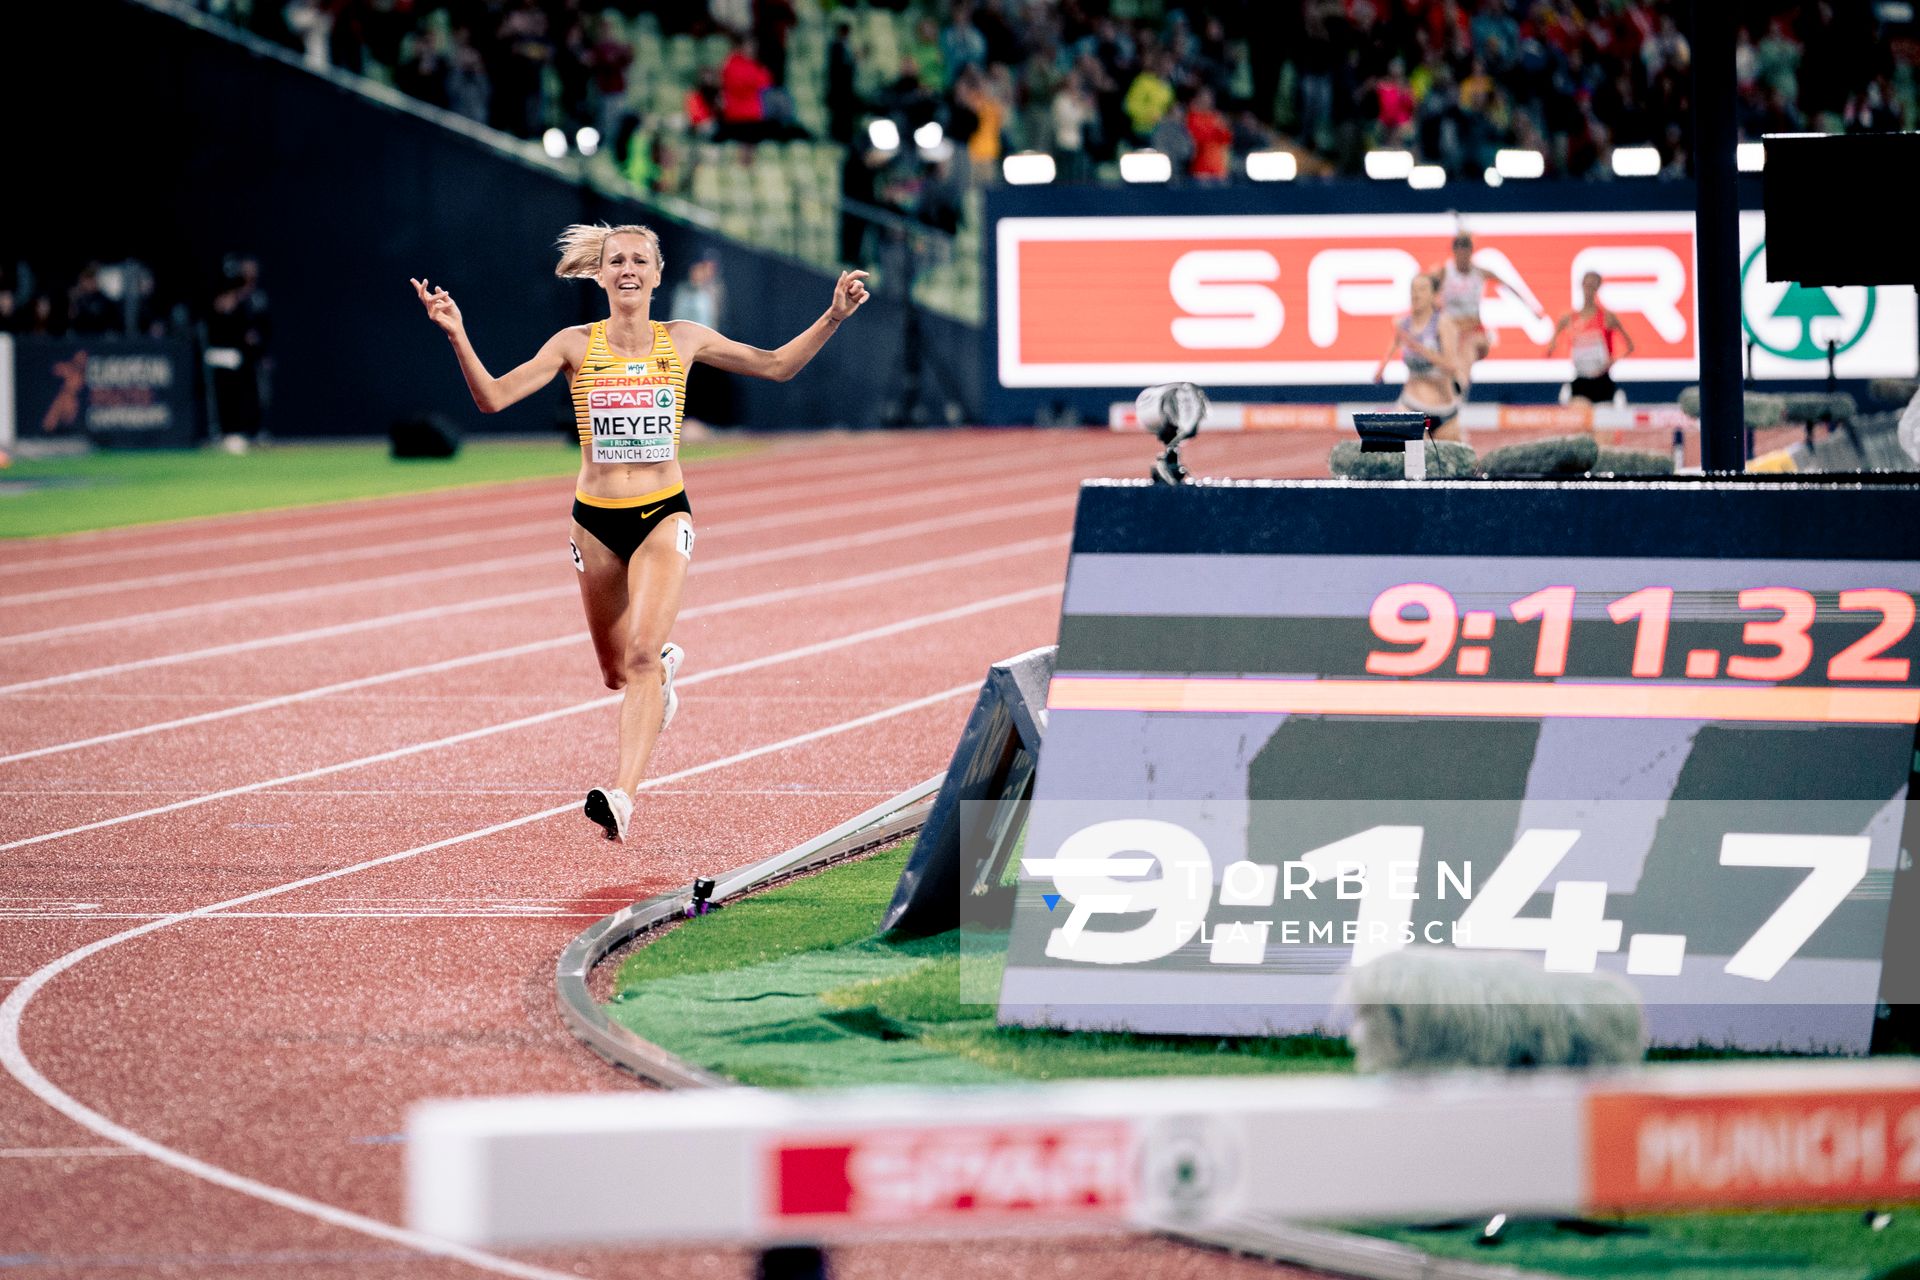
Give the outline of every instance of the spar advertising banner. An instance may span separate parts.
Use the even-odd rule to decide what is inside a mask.
[[[1358,385],[1369,383],[1407,301],[1412,276],[1444,261],[1462,221],[1447,213],[1244,216],[1002,217],[996,224],[994,375],[1005,389],[1136,388],[1164,380],[1192,380],[1209,387]],[[1563,384],[1572,375],[1564,339],[1554,359],[1542,353],[1558,315],[1578,306],[1581,276],[1592,270],[1603,276],[1602,305],[1619,314],[1635,345],[1635,355],[1614,367],[1620,383],[1693,383],[1699,376],[1694,214],[1667,212],[1481,213],[1463,221],[1476,242],[1475,261],[1518,286],[1521,297],[1489,286],[1481,312],[1495,345],[1475,374],[1480,384]],[[1746,211],[1740,221],[1743,322],[1757,379],[1825,379],[1827,342],[1837,343],[1836,375],[1843,379],[1914,376],[1920,362],[1913,288],[1809,288],[1766,280],[1764,214]],[[1386,373],[1390,381],[1405,377],[1397,361]]]
[[[185,339],[21,336],[14,342],[15,432],[19,441],[89,439],[101,445],[144,447],[187,447],[200,439],[199,367],[193,344]]]

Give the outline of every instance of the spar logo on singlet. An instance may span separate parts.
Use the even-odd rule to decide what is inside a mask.
[[[588,393],[588,409],[593,442],[593,461],[604,463],[669,461],[674,455],[674,429],[675,391],[669,385],[635,385],[591,388]]]

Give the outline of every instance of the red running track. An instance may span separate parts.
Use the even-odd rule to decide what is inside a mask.
[[[1077,480],[1145,471],[1147,441],[1101,433],[959,432],[799,439],[691,469],[700,537],[677,639],[688,651],[680,715],[658,750],[628,846],[609,846],[577,812],[579,796],[611,771],[615,713],[585,642],[565,540],[566,482],[548,481],[0,545],[0,1254],[0,1271],[28,1276],[745,1276],[751,1262],[739,1253],[444,1255],[402,1231],[400,1128],[410,1103],[432,1096],[631,1088],[563,1031],[551,1000],[554,957],[586,923],[628,902],[787,848],[942,769],[987,664],[1053,639]],[[1025,1276],[1274,1276],[1275,1269],[1155,1241],[855,1248],[836,1257],[836,1275]],[[1203,438],[1187,450],[1196,473],[1242,476],[1320,475],[1329,438],[1248,436]]]

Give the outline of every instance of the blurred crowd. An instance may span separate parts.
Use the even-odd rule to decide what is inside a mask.
[[[1228,179],[1235,155],[1277,144],[1299,152],[1303,173],[1357,173],[1368,148],[1404,147],[1454,173],[1478,174],[1502,146],[1543,151],[1550,175],[1605,177],[1614,146],[1657,146],[1668,174],[1688,172],[1691,153],[1691,47],[1681,0],[892,0],[904,37],[897,66],[874,67],[843,7],[823,12],[832,33],[823,84],[788,83],[788,40],[803,16],[788,0],[368,0],[205,0],[302,52],[311,63],[379,74],[404,92],[522,137],[591,125],[625,154],[635,140],[751,139],[804,137],[794,95],[821,94],[830,139],[850,145],[869,114],[891,117],[912,128],[939,120],[972,178],[990,177],[1010,150],[1050,151],[1066,181],[1098,175],[1121,151],[1149,145],[1172,156],[1177,176],[1203,182]],[[1866,0],[1756,0],[1743,5],[1737,52],[1742,132],[1911,128],[1917,120],[1911,6],[1878,6]],[[706,68],[673,119],[639,119],[629,21],[644,15],[664,34],[728,35],[731,52]],[[659,185],[651,153],[629,169]]]
[[[77,269],[49,269],[29,261],[0,263],[0,332],[19,335],[176,337],[204,335],[212,345],[232,343],[264,344],[268,298],[259,283],[259,262],[243,254],[225,257],[217,278],[203,284],[163,277],[141,260],[88,261]]]

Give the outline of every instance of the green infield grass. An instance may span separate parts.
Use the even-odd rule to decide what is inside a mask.
[[[392,460],[385,441],[273,444],[237,456],[216,448],[158,451],[104,450],[77,456],[17,460],[0,471],[0,537],[36,537],[132,525],[570,475],[579,469],[579,446],[556,440],[468,440],[454,459]],[[748,442],[685,445],[681,457],[692,462],[734,455],[758,447]]]
[[[993,1017],[1005,936],[969,934],[902,940],[879,937],[876,926],[910,851],[910,843],[738,900],[711,915],[672,927],[624,959],[606,1011],[615,1021],[686,1060],[743,1083],[769,1087],[1002,1084],[1035,1079],[1351,1071],[1345,1040],[1321,1035],[1239,1040],[999,1028]],[[1633,1220],[1627,1233],[1596,1238],[1528,1220],[1510,1224],[1497,1246],[1476,1245],[1478,1222],[1445,1229],[1377,1225],[1341,1226],[1436,1254],[1539,1275],[1676,1280],[1868,1280],[1920,1256],[1920,1205],[1897,1209],[1881,1230],[1870,1229],[1857,1211],[1658,1215]]]

